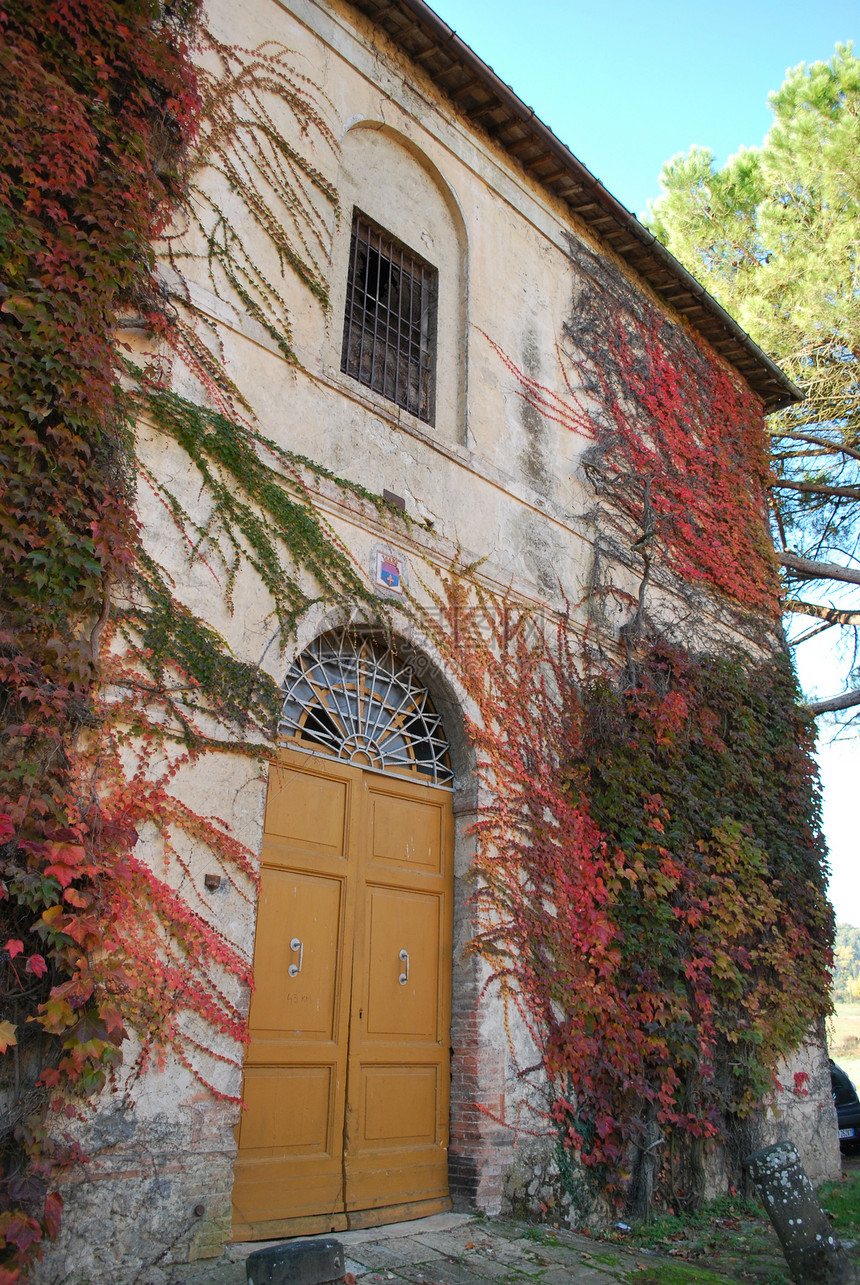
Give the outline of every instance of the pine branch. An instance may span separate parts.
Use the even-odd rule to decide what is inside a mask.
[[[860,706],[860,687],[841,695],[820,701],[810,702],[807,706],[808,711],[815,716],[824,713],[837,711]]]
[[[779,480],[775,480],[770,483],[771,489],[778,490],[790,490],[806,494],[816,494],[836,498],[860,499],[860,486],[838,486],[807,482],[795,482]]]
[[[804,442],[812,445],[824,448],[826,453],[835,454],[843,454],[860,461],[860,451],[843,443],[837,443],[815,435],[789,430],[776,430],[772,433],[773,439],[782,438]]]
[[[796,600],[784,600],[783,609],[789,612],[814,616],[833,624],[855,626],[860,626],[860,611],[839,610]]]
[[[814,561],[786,550],[776,550],[777,560],[802,580],[833,580],[860,585],[860,569],[856,570],[835,563]]]

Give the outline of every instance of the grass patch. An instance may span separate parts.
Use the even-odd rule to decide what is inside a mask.
[[[591,1253],[589,1256],[590,1260],[604,1266],[615,1267],[619,1266],[622,1261],[617,1254],[602,1252],[604,1253]]]
[[[736,1285],[741,1282],[754,1282],[758,1285],[789,1285],[790,1280],[779,1244],[761,1205],[727,1197],[710,1202],[697,1212],[685,1216],[666,1215],[626,1231],[615,1230],[605,1233],[604,1237],[633,1251],[645,1249],[661,1256],[660,1262],[639,1264],[640,1270],[628,1278],[636,1285],[686,1285],[695,1282],[719,1282],[723,1285]]]
[[[739,1278],[731,1277],[688,1264],[660,1262],[626,1277],[631,1285],[740,1285]],[[784,1282],[788,1282],[789,1277],[783,1277]]]
[[[852,1002],[837,1002],[834,1007],[834,1011],[827,1023],[827,1036],[830,1055],[846,1072],[855,1084],[860,1083],[860,1003]]]
[[[850,1239],[860,1238],[860,1170],[848,1170],[840,1181],[825,1184],[819,1191],[819,1198],[823,1207],[832,1218],[834,1227],[840,1236]]]

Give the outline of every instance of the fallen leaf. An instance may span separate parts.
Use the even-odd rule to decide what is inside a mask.
[[[16,1030],[16,1026],[7,1020],[0,1021],[0,1053],[5,1053],[8,1047],[17,1045]]]

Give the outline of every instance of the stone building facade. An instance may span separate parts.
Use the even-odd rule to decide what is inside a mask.
[[[208,853],[188,847],[193,903],[239,950],[259,961],[242,1118],[233,1104],[213,1098],[186,1068],[171,1062],[133,1088],[133,1108],[116,1096],[82,1130],[90,1161],[68,1191],[65,1231],[43,1266],[44,1279],[153,1280],[219,1250],[231,1236],[270,1238],[409,1217],[448,1206],[536,1212],[559,1187],[550,1148],[516,1133],[517,1089],[501,1010],[483,990],[482,965],[462,952],[470,933],[471,826],[481,802],[462,687],[401,603],[454,563],[477,564],[476,582],[550,616],[582,598],[596,567],[592,496],[581,467],[586,442],[521,395],[524,380],[564,397],[557,347],[594,260],[624,294],[645,298],[680,328],[690,325],[770,410],[795,397],[791,384],[707,294],[421,0],[209,0],[206,21],[225,45],[285,45],[332,130],[334,146],[300,137],[293,120],[274,120],[286,137],[313,149],[313,162],[337,192],[340,210],[326,215],[330,309],[324,310],[279,269],[273,249],[250,220],[242,227],[251,248],[292,309],[297,372],[255,318],[214,290],[204,268],[188,270],[191,302],[218,332],[227,371],[249,399],[264,435],[404,509],[408,524],[323,477],[315,481],[315,505],[388,609],[389,637],[374,635],[363,612],[320,606],[305,615],[284,655],[267,596],[250,570],[239,572],[232,613],[213,597],[206,567],[190,566],[155,497],[141,489],[140,514],[150,547],[173,576],[178,597],[221,631],[236,655],[260,663],[289,692],[284,727],[294,749],[265,781],[256,762],[217,754],[179,776],[182,799],[205,816],[215,811],[264,864],[260,919],[253,884],[234,886],[210,870]],[[777,1112],[818,1179],[839,1166],[825,1057],[815,1044],[802,1053],[811,1076],[809,1096],[786,1095]],[[383,670],[400,703],[352,712],[355,742],[347,756],[324,712],[347,698],[347,678]],[[142,423],[140,456],[195,511],[196,485],[181,452]],[[290,1046],[271,1014],[294,981],[317,984],[315,1017]],[[398,747],[379,750],[369,731],[413,710]],[[392,875],[397,844],[426,852],[408,881]],[[222,1093],[239,1096],[242,1070],[223,1062],[208,1071]],[[302,1105],[292,1125],[274,1118],[284,1097]],[[317,964],[325,946],[337,962],[349,944],[351,964]],[[229,210],[236,195],[213,178],[219,201]],[[618,581],[635,593],[637,575],[621,567]],[[377,1026],[355,1035],[366,1005]],[[176,373],[177,392],[200,395]]]

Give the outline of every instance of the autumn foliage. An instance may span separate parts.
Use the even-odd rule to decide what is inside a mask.
[[[780,1063],[828,1010],[832,916],[827,900],[811,726],[797,708],[798,694],[787,656],[774,654],[779,585],[765,517],[769,473],[761,405],[694,332],[624,285],[592,250],[571,243],[576,303],[558,350],[558,379],[554,389],[523,372],[487,335],[522,398],[546,419],[585,439],[584,472],[592,487],[596,575],[574,617],[590,620],[576,656],[568,617],[554,627],[503,600],[472,591],[460,575],[446,579],[429,626],[475,702],[474,734],[494,801],[476,825],[481,842],[475,949],[484,957],[507,1005],[530,1030],[551,1089],[544,1111],[558,1131],[562,1175],[572,1154],[638,1218],[661,1196],[676,1209],[701,1200],[707,1142],[720,1140],[733,1178],[756,1136],[757,1112]],[[610,598],[627,616],[615,648],[601,626]]]
[[[226,374],[211,330],[204,337],[180,271],[191,252],[181,235],[191,223],[214,290],[239,296],[293,362],[287,308],[274,283],[251,271],[235,228],[198,183],[207,166],[221,173],[275,245],[280,263],[320,300],[324,212],[337,198],[323,177],[271,131],[271,103],[287,108],[299,135],[333,143],[306,79],[294,76],[284,48],[226,49],[199,28],[197,0],[65,0],[48,4],[0,0],[0,135],[4,165],[0,178],[0,400],[4,502],[0,528],[0,861],[0,1051],[9,1107],[0,1130],[0,1285],[19,1279],[57,1231],[63,1202],[55,1189],[57,1172],[80,1156],[60,1125],[114,1078],[133,1035],[131,1077],[169,1052],[216,1095],[230,1096],[223,1070],[240,1066],[250,959],[212,925],[205,896],[188,864],[189,849],[205,853],[237,896],[255,898],[255,860],[218,817],[198,814],[183,801],[176,781],[206,754],[264,757],[281,703],[277,686],[262,669],[235,656],[221,635],[180,601],[169,571],[145,548],[135,511],[137,486],[149,487],[190,564],[203,567],[230,611],[233,584],[243,559],[260,578],[285,642],[297,617],[317,598],[368,599],[368,588],[313,506],[305,478],[328,473],[264,437],[251,422],[248,403]],[[143,414],[151,431],[185,454],[208,516],[205,522],[138,458],[134,424]],[[200,389],[197,405],[170,392],[172,364],[182,361]],[[216,68],[195,69],[189,46],[196,41]],[[130,327],[147,338],[136,354],[123,338]],[[156,246],[172,267],[171,286],[160,276]]]
[[[553,388],[528,375],[490,337],[485,335],[513,378],[517,393],[545,418],[589,442],[583,466],[598,506],[593,516],[601,549],[609,560],[642,571],[642,553],[648,557],[654,584],[688,600],[698,592],[707,594],[745,630],[751,619],[772,624],[779,616],[779,581],[766,518],[770,470],[761,402],[690,326],[672,319],[633,288],[622,288],[612,266],[584,246],[571,244],[572,272],[588,281],[577,291],[574,307],[557,350],[558,368]]]
[[[548,635],[528,613],[474,592],[465,580],[452,576],[439,594],[436,637],[474,704],[473,734],[493,801],[479,818],[474,950],[484,958],[507,1006],[530,1030],[551,1090],[543,1114],[554,1123],[564,1152],[578,1155],[604,1188],[640,1213],[643,1156],[661,1146],[645,1205],[659,1192],[674,1208],[702,1198],[704,1148],[709,1138],[722,1140],[740,1181],[739,1155],[754,1136],[755,1111],[774,1083],[775,1068],[828,1008],[827,943],[831,936],[810,726],[796,707],[796,685],[785,657],[745,664],[740,656],[691,655],[655,639],[639,642],[633,663],[613,671],[573,657],[565,623]]]
[[[182,142],[195,128],[196,88],[182,34],[194,4],[163,12],[158,3],[66,0],[43,4],[0,2],[0,258],[0,397],[3,497],[0,555],[3,568],[0,601],[0,808],[3,1025],[0,1029],[12,1100],[0,1142],[0,1280],[11,1283],[58,1227],[62,1201],[51,1189],[51,1172],[74,1156],[74,1149],[48,1140],[43,1109],[75,1114],[70,1096],[98,1090],[117,1061],[128,1020],[142,1014],[127,998],[153,987],[153,1006],[165,1005],[170,966],[141,978],[127,930],[136,903],[145,904],[148,878],[133,855],[138,813],[121,790],[110,799],[111,767],[80,753],[98,740],[104,716],[95,684],[111,586],[122,580],[135,555],[137,535],[131,503],[127,416],[120,387],[120,356],[111,333],[117,309],[153,293],[151,241],[168,215]],[[195,927],[186,922],[186,945]]]

